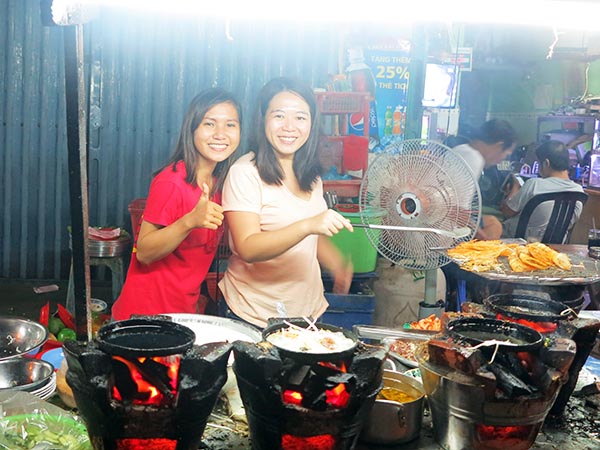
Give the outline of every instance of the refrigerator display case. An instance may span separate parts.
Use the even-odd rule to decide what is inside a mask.
[[[588,187],[591,187],[600,189],[600,154],[596,153],[591,155],[590,160]]]

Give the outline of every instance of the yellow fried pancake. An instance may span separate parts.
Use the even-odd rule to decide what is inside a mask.
[[[547,262],[544,260],[535,258],[529,254],[525,253],[521,253],[518,258],[527,265],[539,270],[543,270],[553,265],[551,261]]]
[[[530,270],[526,264],[520,259],[518,253],[516,252],[508,256],[508,261],[511,268],[513,272],[524,272]]]
[[[532,257],[539,261],[544,261],[548,266],[553,265],[553,259],[557,253],[555,250],[542,243],[532,243],[527,245],[528,250]]]
[[[571,270],[572,264],[569,257],[566,254],[557,252],[553,259],[553,263],[558,267],[564,270]]]

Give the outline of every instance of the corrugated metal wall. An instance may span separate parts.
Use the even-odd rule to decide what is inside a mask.
[[[224,22],[184,18],[169,18],[140,14],[125,16],[105,12],[84,27],[86,71],[89,77],[89,205],[90,225],[130,226],[127,205],[132,199],[146,195],[151,173],[162,165],[168,157],[188,102],[198,91],[211,86],[220,86],[235,92],[243,101],[247,120],[255,92],[271,77],[281,75],[299,76],[314,86],[323,86],[329,74],[338,72],[339,33],[324,25],[314,28],[288,23],[279,24],[233,23],[228,30]],[[39,0],[1,0],[0,8],[0,277],[66,279],[70,260],[68,225],[69,212],[64,81],[63,27],[42,27]]]
[[[6,277],[51,277],[56,276],[67,251],[68,187],[66,172],[66,153],[64,83],[61,33],[40,26],[39,3],[34,1],[1,1],[0,6],[0,196],[0,275]]]

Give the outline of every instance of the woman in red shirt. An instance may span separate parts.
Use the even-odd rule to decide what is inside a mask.
[[[232,94],[219,88],[212,88],[202,92],[193,99],[184,118],[176,147],[167,165],[157,172],[151,184],[139,231],[137,235],[127,276],[121,294],[112,307],[113,320],[129,319],[132,314],[150,315],[172,313],[196,313],[204,311],[204,306],[198,303],[201,285],[212,262],[222,235],[223,210],[221,206],[221,187],[240,141],[241,125],[241,106]]]

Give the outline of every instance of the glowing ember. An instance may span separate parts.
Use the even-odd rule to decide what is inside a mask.
[[[500,320],[504,320],[530,327],[531,328],[541,333],[550,333],[555,332],[558,326],[557,323],[552,322],[532,321],[520,318],[514,318],[500,314],[497,314],[496,318]]]
[[[537,434],[539,425],[509,426],[492,426],[481,424],[476,425],[476,438],[480,445],[473,448],[489,449],[490,450],[510,448],[522,448],[523,444],[527,443],[531,440],[531,436]],[[529,448],[528,444],[525,448]]]
[[[330,435],[310,436],[311,437],[296,436],[288,434],[282,434],[282,450],[332,450],[336,448],[337,440],[334,436]]]
[[[325,389],[326,379],[323,380],[323,391],[325,394],[325,402],[328,407],[336,408],[337,409],[346,407],[350,400],[350,395],[344,383],[339,383],[332,388],[329,389]],[[310,400],[305,404],[303,404],[305,397],[300,386],[292,386],[292,388],[284,389],[282,396],[283,402],[286,404],[291,404],[311,408]],[[330,362],[319,362],[318,365],[329,369],[335,372],[342,373],[347,373],[346,367],[344,363],[340,362],[339,366]],[[306,396],[311,398],[310,394]]]
[[[336,408],[342,408],[346,407],[350,399],[350,395],[346,389],[344,384],[339,384],[334,388],[326,391],[327,404],[328,404]]]
[[[162,438],[144,439],[133,438],[129,439],[120,439],[117,444],[117,450],[175,450],[177,445],[177,441],[169,439]]]
[[[283,399],[284,403],[289,404],[301,405],[302,403],[303,397],[301,393],[297,391],[289,390],[285,390],[283,394]]]

